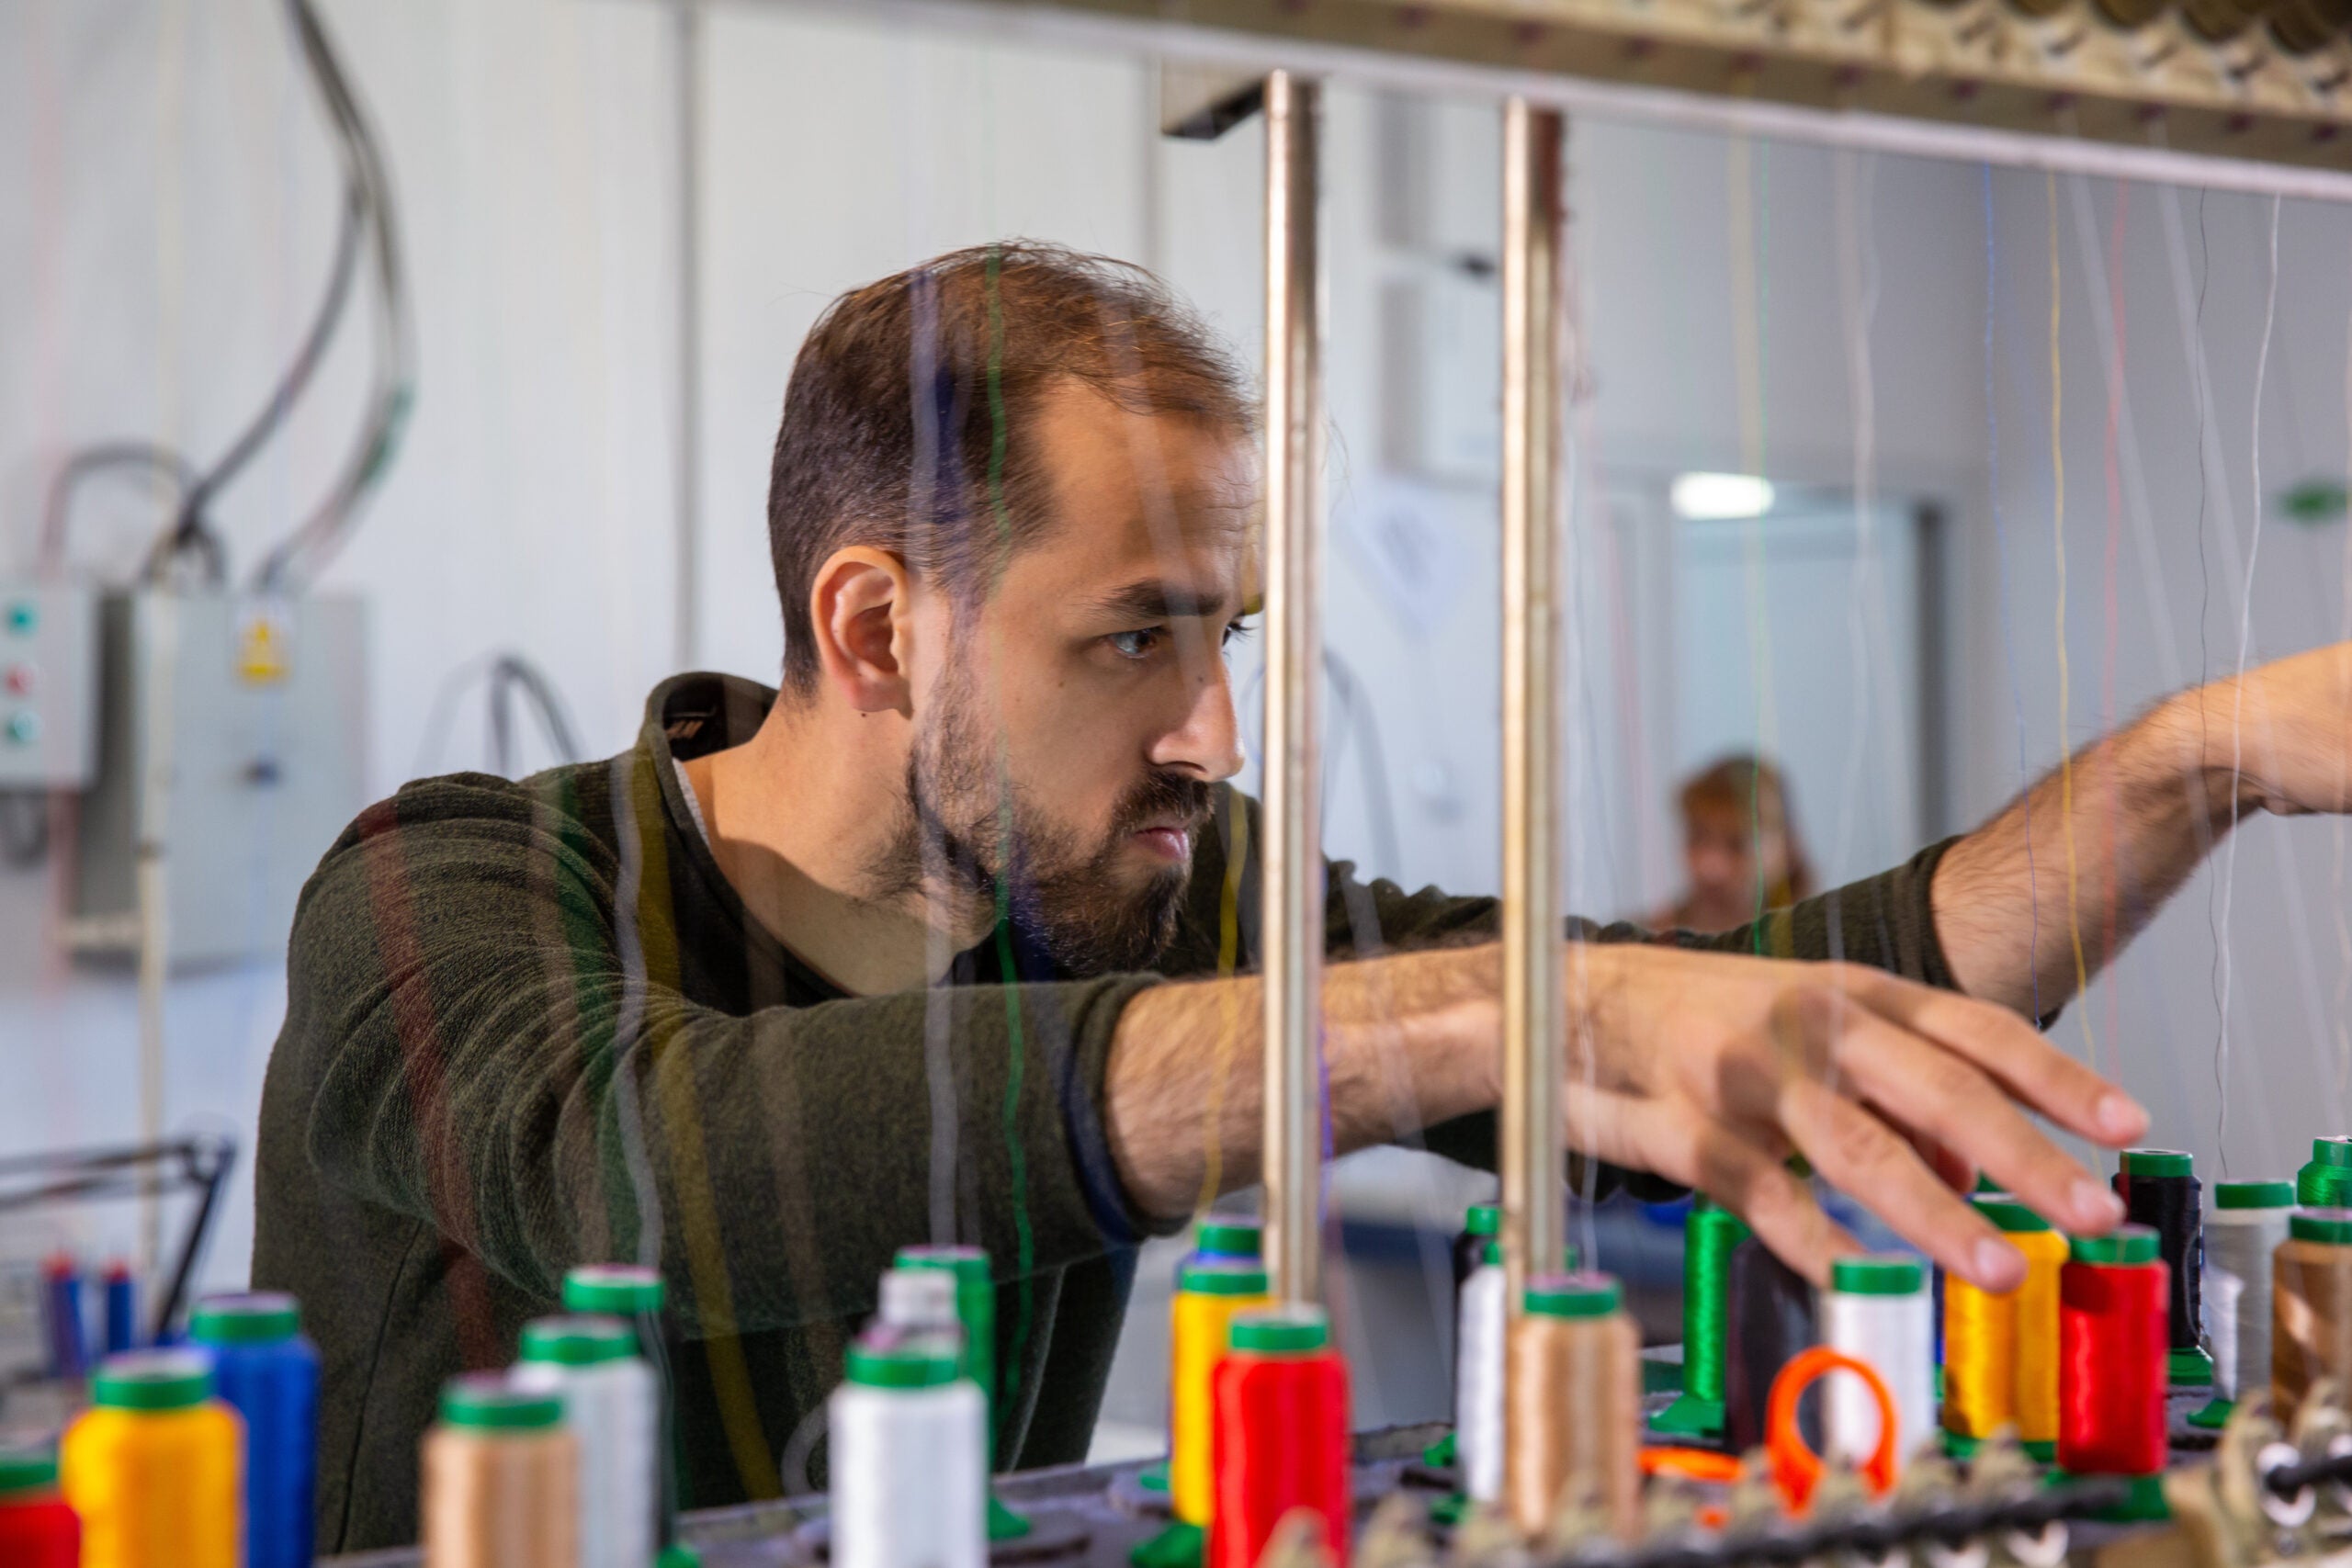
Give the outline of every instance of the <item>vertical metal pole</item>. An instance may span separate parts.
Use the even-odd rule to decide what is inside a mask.
[[[1317,232],[1319,84],[1278,70],[1266,78],[1266,494],[1265,515],[1266,736],[1263,788],[1264,1164],[1266,1251],[1272,1293],[1279,1302],[1319,1301],[1319,1233],[1322,1163],[1320,1011],[1324,897],[1318,820],[1319,745],[1317,719],[1322,660],[1320,573],[1324,528],[1321,480],[1325,429],[1321,376],[1322,305]]]
[[[1510,1312],[1519,1314],[1525,1278],[1559,1269],[1565,1237],[1563,1091],[1566,1060],[1562,999],[1564,932],[1559,904],[1559,722],[1561,481],[1560,440],[1563,408],[1564,118],[1514,96],[1505,107],[1503,294],[1503,1044],[1502,1154],[1503,1238]]]
[[[701,456],[699,244],[702,175],[699,129],[702,95],[701,0],[675,0],[674,49],[677,311],[677,462],[674,505],[673,668],[683,672],[697,668],[701,515],[699,465]]]

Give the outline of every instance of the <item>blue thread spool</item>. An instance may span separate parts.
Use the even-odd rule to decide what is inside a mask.
[[[110,1266],[104,1278],[104,1343],[107,1355],[115,1355],[138,1348],[136,1323],[136,1290],[133,1277],[127,1264],[118,1262]]]
[[[198,1302],[190,1319],[190,1339],[209,1352],[214,1362],[218,1395],[243,1416],[247,1430],[246,1501],[247,1568],[308,1568],[312,1562],[317,1404],[320,1362],[315,1348],[300,1332],[299,1305],[290,1294],[262,1292],[209,1297]]]
[[[79,1379],[88,1371],[90,1361],[83,1303],[82,1282],[76,1264],[70,1256],[61,1253],[50,1258],[43,1268],[43,1304],[51,1376],[62,1380]]]

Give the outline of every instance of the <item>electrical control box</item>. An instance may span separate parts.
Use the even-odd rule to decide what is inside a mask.
[[[97,639],[96,591],[86,586],[24,581],[0,581],[0,790],[80,790],[91,784],[96,767]]]
[[[144,588],[106,592],[97,610],[102,714],[96,784],[85,800],[72,847],[76,947],[130,950],[138,944],[141,864],[161,877],[164,953],[176,968],[236,962],[282,953],[299,892],[335,838],[366,804],[366,617],[361,601],[340,595],[275,596]]]

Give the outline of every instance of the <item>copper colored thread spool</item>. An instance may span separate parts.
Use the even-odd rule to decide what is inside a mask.
[[[2313,1209],[2291,1213],[2289,1236],[2274,1253],[2273,1284],[2272,1389],[2275,1412],[2282,1422],[2290,1422],[2313,1382],[2324,1376],[2343,1383],[2352,1380],[2352,1209]]]
[[[2352,0],[2279,0],[2269,14],[2269,28],[2274,38],[2286,51],[2299,56],[2322,49],[2348,26],[2352,26]]]
[[[442,1421],[424,1436],[422,1455],[422,1538],[425,1568],[577,1568],[577,1457],[574,1438],[562,1427],[560,1396],[515,1390],[496,1373],[453,1379],[442,1395]]]
[[[2267,0],[2182,0],[2181,12],[2194,31],[2211,42],[2224,43],[2235,38],[2256,23],[2271,8]]]
[[[2129,29],[2141,28],[2156,19],[2165,9],[2169,0],[2097,0],[2097,8],[2103,17],[2116,26]]]
[[[1614,1535],[1630,1541],[1638,1532],[1640,1510],[1640,1352],[1638,1330],[1623,1311],[1620,1284],[1606,1274],[1583,1273],[1531,1278],[1524,1294],[1525,1310],[1511,1325],[1508,1341],[1505,1500],[1516,1528],[1532,1535],[1549,1528],[1565,1495],[1588,1491],[1607,1513]]]

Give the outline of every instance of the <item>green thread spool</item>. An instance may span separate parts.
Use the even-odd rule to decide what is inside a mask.
[[[1703,1197],[1696,1201],[1686,1220],[1683,1288],[1683,1393],[1652,1423],[1661,1432],[1691,1435],[1720,1431],[1723,1422],[1730,1254],[1751,1233],[1739,1218]]]
[[[2313,1139],[2312,1159],[2299,1169],[2296,1183],[2298,1205],[2307,1208],[2332,1208],[2352,1206],[2352,1137],[2328,1136]]]

